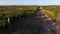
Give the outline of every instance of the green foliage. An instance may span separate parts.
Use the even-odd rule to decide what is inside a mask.
[[[15,21],[15,18],[20,19],[18,18],[22,19],[23,16],[23,18],[27,17],[31,17],[29,16],[34,14],[36,9],[37,9],[37,6],[0,6],[0,27],[4,28],[8,27],[5,25],[8,25],[7,17],[8,19],[8,17],[12,19],[14,18]],[[44,10],[48,11],[48,15],[49,13],[51,17],[56,17],[56,15],[55,14],[59,15],[57,17],[60,17],[60,6],[40,6],[43,7]],[[58,13],[55,12],[56,10],[57,12]],[[15,25],[17,22],[15,23],[14,21]],[[9,32],[11,30],[10,28]],[[31,12],[31,10],[32,10],[32,11]],[[13,29],[14,29],[14,28],[13,27]],[[4,32],[4,34],[5,34],[5,33]]]
[[[7,23],[4,19],[8,18],[8,17],[12,18],[13,16],[17,17],[19,14],[19,17],[24,16],[22,15],[28,16],[34,14],[34,13],[37,8],[37,6],[0,6],[0,24],[2,24],[3,22],[3,24]],[[50,17],[56,17],[56,15],[55,15],[55,11],[57,11],[57,13],[56,14],[58,14],[57,18],[58,17],[60,17],[60,6],[40,6],[44,8],[43,9],[47,10],[50,15],[52,16]],[[27,10],[29,11],[26,11]],[[31,10],[32,10],[32,11],[31,12]],[[1,20],[2,20],[2,21],[1,22]]]
[[[7,18],[9,17],[10,18],[14,17],[18,17],[19,14],[20,17],[24,15],[27,16],[28,16],[32,14],[33,14],[34,11],[27,11],[27,12],[24,10],[36,10],[36,6],[0,6],[0,26],[2,26],[6,24],[7,24]]]
[[[51,6],[41,6],[44,7],[42,8],[51,12],[51,16],[53,17],[60,17],[60,6],[56,6],[55,5]],[[57,14],[57,15],[56,16],[56,14]],[[52,16],[52,15],[53,15],[54,16]]]

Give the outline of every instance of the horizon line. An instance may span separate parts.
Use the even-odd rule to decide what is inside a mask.
[[[55,4],[50,4],[52,5],[0,5],[1,6],[53,6]],[[57,5],[58,5],[58,4],[57,3]],[[59,4],[59,6],[60,6],[60,5]]]

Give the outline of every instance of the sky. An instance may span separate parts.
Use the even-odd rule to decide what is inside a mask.
[[[60,5],[60,0],[0,0],[0,5]]]

